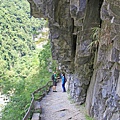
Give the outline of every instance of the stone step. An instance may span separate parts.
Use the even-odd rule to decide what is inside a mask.
[[[39,101],[35,101],[34,104],[34,113],[41,113],[42,111],[42,109]]]
[[[33,113],[32,119],[30,120],[40,120],[40,113]]]

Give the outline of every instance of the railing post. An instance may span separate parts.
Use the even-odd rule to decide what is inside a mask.
[[[39,91],[44,90],[44,92],[41,93],[45,93],[45,96],[47,94],[47,89],[50,90],[51,84],[52,81],[48,81],[46,85],[36,90],[31,95],[32,100],[31,101],[30,107],[28,109],[24,117],[22,120],[28,120],[29,116],[30,116],[30,113],[33,106],[33,104],[35,100],[35,98],[34,95],[39,92]],[[49,83],[50,83],[50,86]],[[48,87],[48,88],[47,88]]]

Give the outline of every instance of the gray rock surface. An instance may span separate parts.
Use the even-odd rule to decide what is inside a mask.
[[[34,113],[31,120],[40,120],[40,113]]]
[[[27,0],[30,2],[31,10],[31,14],[35,17],[41,17],[48,18],[50,31],[50,35],[52,55],[53,59],[57,60],[61,66],[68,75],[69,79],[69,86],[70,94],[75,101],[80,104],[86,103],[87,113],[92,116],[97,120],[120,120],[120,11],[120,0]],[[97,36],[97,39],[93,39],[90,35],[94,36],[95,32],[93,34],[92,32],[93,27],[95,30],[100,29]]]

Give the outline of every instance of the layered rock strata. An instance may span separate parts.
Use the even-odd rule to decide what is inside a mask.
[[[69,77],[69,86],[70,94],[73,99],[80,104],[86,103],[86,108],[89,115],[93,117],[97,120],[120,120],[120,11],[120,1],[118,0],[59,0],[28,0],[30,4],[31,10],[31,14],[35,17],[48,19],[50,32],[51,47],[53,59],[57,60],[61,67],[64,67]],[[94,30],[94,33],[91,31]],[[95,37],[95,39],[92,38]]]

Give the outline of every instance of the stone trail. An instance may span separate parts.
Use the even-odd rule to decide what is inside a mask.
[[[74,104],[76,103],[74,103],[70,100],[69,99],[69,94],[68,96],[67,92],[62,92],[61,83],[61,82],[57,84],[57,92],[52,92],[52,88],[50,91],[41,101],[40,103],[42,108],[41,120],[86,120],[85,117],[85,108],[83,106],[79,106],[79,107]]]

